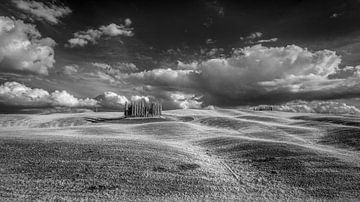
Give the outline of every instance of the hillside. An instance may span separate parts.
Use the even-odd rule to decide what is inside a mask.
[[[126,200],[216,200],[240,199],[247,200],[268,200],[272,201],[285,200],[360,200],[360,118],[352,116],[339,116],[299,113],[273,112],[257,112],[238,109],[218,109],[214,110],[178,110],[164,111],[162,119],[136,120],[121,120],[122,113],[114,112],[90,112],[71,114],[60,114],[36,115],[32,114],[2,115],[0,119],[0,196],[1,200],[47,200],[60,199],[77,200],[81,199]]]

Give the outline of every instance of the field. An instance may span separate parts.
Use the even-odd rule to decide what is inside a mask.
[[[360,200],[360,118],[353,116],[341,116],[276,112],[258,112],[241,109],[217,109],[213,110],[180,110],[164,111],[163,118],[142,120],[138,119],[125,120],[120,118],[123,113],[109,112],[63,113],[43,115],[25,114],[0,115],[0,200],[115,200],[138,201],[219,200],[266,200],[270,201],[311,200],[356,201]]]

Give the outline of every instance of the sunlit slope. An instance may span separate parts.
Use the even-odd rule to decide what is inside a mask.
[[[357,117],[286,113],[282,112],[257,112],[239,109],[189,110],[165,111],[162,119],[136,120],[121,120],[121,113],[112,112],[67,114],[33,115],[5,115],[1,117],[0,150],[1,197],[11,199],[54,199],[58,197],[66,199],[143,200],[195,200],[199,199],[218,200],[224,199],[287,200],[305,199],[309,200],[326,199],[340,199],[360,200],[360,182],[359,127],[360,121]]]

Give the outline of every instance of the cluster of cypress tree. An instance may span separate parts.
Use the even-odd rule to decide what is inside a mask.
[[[157,102],[151,102],[149,103],[144,100],[139,100],[141,101],[133,101],[130,103],[125,102],[124,113],[125,117],[152,117],[159,116],[161,115],[162,107],[161,103]]]

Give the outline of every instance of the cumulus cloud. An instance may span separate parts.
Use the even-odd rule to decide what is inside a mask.
[[[125,27],[130,26],[131,22],[130,24],[121,25],[117,25],[113,23],[110,24],[106,26],[103,26],[99,27],[99,30],[105,35],[112,36],[116,36],[120,35],[125,36],[133,36],[133,34],[132,29],[127,28]]]
[[[106,108],[121,109],[122,109],[126,102],[129,103],[132,101],[146,100],[144,101],[149,102],[154,99],[148,96],[136,95],[132,95],[129,100],[126,96],[117,94],[118,93],[110,92],[104,92],[104,93],[100,95],[95,98],[98,102],[100,107],[101,106]]]
[[[64,45],[67,47],[73,48],[74,47],[82,47],[90,43],[92,44],[96,44],[99,39],[103,37],[107,37],[124,36],[130,37],[134,35],[133,30],[134,29],[130,27],[132,23],[130,19],[125,19],[124,24],[119,25],[112,23],[108,25],[103,25],[101,26],[97,29],[90,29],[85,31],[81,31],[74,33],[74,37],[68,40],[68,44]]]
[[[93,99],[86,98],[84,99],[79,99],[74,97],[74,96],[63,90],[64,91],[57,91],[57,90],[50,94],[49,100],[51,101],[51,105],[57,106],[76,107],[92,107],[96,105],[97,103],[97,101]]]
[[[347,67],[346,70],[351,75],[345,78],[329,78],[333,75],[345,70],[338,69],[342,59],[333,51],[328,50],[312,51],[295,45],[291,45],[283,47],[265,47],[261,45],[253,46],[240,49],[235,49],[231,57],[209,59],[200,63],[194,63],[186,64],[179,61],[177,69],[153,69],[153,70],[120,75],[118,78],[130,83],[154,86],[156,90],[173,91],[181,91],[188,94],[199,94],[204,96],[200,99],[204,105],[235,105],[269,103],[277,103],[297,99],[334,99],[339,96],[350,94],[354,96],[355,94],[360,95],[359,86],[359,67]]]
[[[139,72],[128,74],[122,74],[119,78],[123,80],[126,80],[132,82],[139,82],[157,86],[187,86],[191,85],[192,81],[190,77],[188,76],[194,71],[192,70],[174,70],[169,68],[167,69],[155,69],[147,71]]]
[[[71,13],[72,12],[70,8],[65,6],[58,6],[47,2],[47,4],[41,2],[29,0],[12,0],[12,1],[16,6],[18,8],[22,10],[35,16],[36,18],[48,21],[49,22],[54,24],[58,24],[60,20],[59,19]]]
[[[98,100],[99,104],[104,107],[109,108],[119,108],[123,107],[124,104],[129,101],[125,96],[119,95],[113,92],[104,92],[104,93],[96,97],[95,99]]]
[[[340,114],[359,114],[360,112],[360,111],[357,107],[333,101],[310,101],[312,102],[305,101],[301,101],[297,100],[297,101],[288,102],[288,103],[282,105],[278,105],[273,107],[274,110],[290,112],[311,113],[321,113]]]
[[[227,99],[225,98],[241,101],[254,99],[257,97],[268,96],[274,98],[282,92],[295,93],[308,92],[334,88],[338,84],[338,80],[329,80],[328,76],[337,72],[341,59],[334,51],[324,50],[313,52],[294,45],[290,45],[285,47],[266,47],[259,45],[235,50],[232,57],[221,59],[213,59],[206,61],[201,64],[201,71],[197,77],[204,90],[211,94],[209,96]]]
[[[47,75],[50,68],[52,68],[54,63],[55,63],[53,46],[55,46],[55,41],[50,38],[42,38],[41,35],[34,25],[24,23],[22,20],[17,20],[10,18],[0,16],[0,69],[6,71],[25,71],[34,73]]]
[[[195,61],[190,63],[184,63],[180,61],[177,61],[177,69],[182,70],[196,70],[198,67],[198,62]]]
[[[202,107],[202,104],[201,97],[198,97],[193,94],[186,94],[179,92],[175,93],[171,93],[170,97],[174,103],[178,105],[179,108],[186,109],[190,109],[190,108],[194,109],[198,109]]]
[[[144,96],[134,95],[132,96],[131,97],[131,101],[135,101],[144,100],[147,102],[151,101],[149,100],[151,99],[147,96]]]
[[[76,98],[72,95],[65,91],[59,91],[57,90],[51,93],[45,90],[37,88],[30,88],[24,85],[17,82],[6,82],[0,86],[0,102],[7,105],[17,106],[32,107],[62,106],[69,107],[92,107],[97,105],[97,101],[93,99],[85,98],[87,99],[82,99]]]

